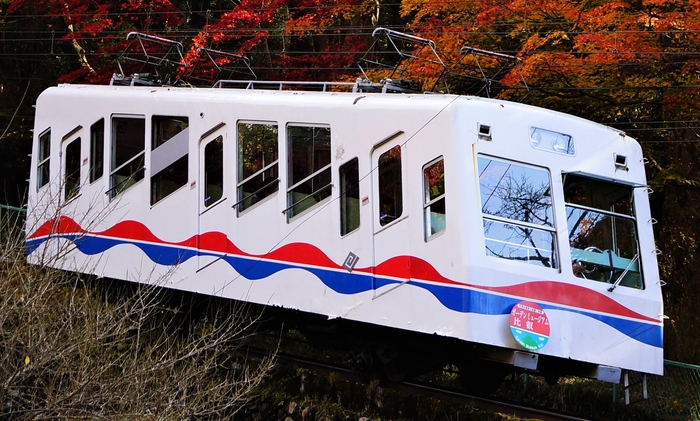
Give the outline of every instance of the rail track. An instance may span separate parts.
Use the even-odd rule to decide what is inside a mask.
[[[470,395],[458,389],[424,382],[406,381],[397,383],[391,382],[383,385],[405,395],[421,395],[459,406],[471,407],[486,412],[492,412],[530,420],[555,421],[583,421],[587,419],[567,414],[560,413],[541,408],[528,407],[517,403],[486,397]],[[362,381],[351,369],[340,364],[317,360],[302,356],[282,352],[278,352],[275,357],[280,364],[308,369],[320,374],[328,375],[332,373],[348,381]],[[248,347],[247,352],[252,355],[269,355],[271,350],[255,347]]]

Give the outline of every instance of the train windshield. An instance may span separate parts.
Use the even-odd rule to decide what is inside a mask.
[[[486,252],[487,255],[549,268],[558,268],[556,248],[556,234],[554,226],[549,172],[543,168],[528,166],[507,161],[479,156],[478,162],[480,191]]]
[[[638,242],[632,197],[632,186],[619,184],[571,174],[564,174],[564,187],[568,230],[573,272],[577,277],[629,287],[643,289],[643,282],[640,268]]]

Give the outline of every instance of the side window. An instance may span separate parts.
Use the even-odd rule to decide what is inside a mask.
[[[644,288],[640,267],[636,226],[632,203],[632,187],[569,174],[564,176],[564,190],[569,238],[569,244],[571,249],[572,267],[575,276],[582,278],[640,289]]]
[[[487,255],[552,268],[558,268],[549,172],[544,169],[478,156],[479,179],[486,252]]]
[[[188,158],[189,136],[188,117],[153,116],[152,120],[151,157],[151,206],[187,184],[188,178]]]
[[[37,176],[37,190],[48,183],[50,176],[50,146],[51,133],[50,129],[44,132],[39,136]]]
[[[426,240],[432,236],[445,230],[446,225],[445,218],[445,198],[444,175],[444,159],[440,158],[428,164],[423,169],[424,204],[423,202],[425,229],[425,238]]]
[[[104,164],[104,126],[105,120],[102,119],[92,125],[90,129],[90,181],[91,183],[102,177]]]
[[[188,117],[166,116],[152,116],[152,133],[151,146],[152,150],[156,149],[167,142],[175,138],[188,128]]]
[[[224,180],[223,171],[224,160],[223,155],[223,136],[219,136],[206,145],[204,149],[204,194],[203,203],[205,207],[211,206],[223,197],[223,181]]]
[[[237,210],[241,212],[278,190],[279,181],[278,160],[278,128],[276,124],[251,123],[239,122],[237,135],[238,163]]]
[[[64,166],[65,170],[64,179],[64,198],[67,200],[73,197],[79,192],[80,186],[80,168],[81,138],[79,137],[70,142],[65,149],[65,162]]]
[[[339,182],[341,187],[340,198],[340,234],[343,236],[353,231],[359,227],[360,223],[359,177],[358,159],[355,158],[339,167]]]
[[[144,178],[145,168],[145,121],[143,117],[112,117],[112,124],[111,161],[110,184],[109,197],[113,198],[127,189],[137,182]]]
[[[403,211],[402,196],[401,152],[401,147],[398,145],[380,155],[378,162],[379,207],[380,225],[384,226],[400,217]]]
[[[331,195],[331,127],[315,126],[297,126],[289,125],[287,129],[288,157],[289,163],[288,168],[287,215],[290,219]]]

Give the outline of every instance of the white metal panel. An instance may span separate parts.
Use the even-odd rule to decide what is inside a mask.
[[[634,190],[642,265],[647,282],[645,290],[620,287],[609,293],[606,284],[574,277],[571,269],[561,173],[579,171],[643,185],[645,181],[640,145],[616,131],[572,116],[503,101],[445,95],[399,95],[198,89],[78,86],[63,85],[46,91],[38,100],[30,182],[35,186],[37,135],[50,126],[52,134],[51,184],[38,192],[30,188],[28,224],[29,245],[39,244],[28,259],[39,263],[41,253],[72,243],[66,240],[42,242],[49,232],[36,229],[60,214],[79,224],[87,241],[59,265],[110,277],[163,284],[176,288],[286,307],[408,330],[437,334],[513,349],[520,349],[508,330],[508,311],[515,301],[533,299],[544,307],[552,327],[551,340],[538,353],[653,373],[661,372],[663,350],[654,334],[633,339],[634,329],[651,327],[660,337],[662,305],[646,191]],[[332,196],[289,222],[285,217],[287,179],[285,141],[280,137],[280,190],[240,216],[231,208],[235,194],[235,141],[225,138],[227,170],[222,203],[206,213],[199,209],[201,183],[198,137],[222,121],[232,128],[239,119],[276,121],[282,129],[288,122],[326,124],[332,127]],[[153,206],[149,206],[149,178],[158,167],[147,168],[145,179],[107,203],[108,169],[100,180],[81,188],[81,199],[60,210],[58,140],[79,124],[85,128],[115,113],[150,115],[186,115],[189,119],[190,183]],[[481,153],[550,169],[560,271],[485,256],[476,156]],[[375,143],[397,131],[405,132],[395,143],[404,143],[404,212],[411,217],[378,230],[373,181],[376,164],[369,156]],[[441,154],[445,157],[446,233],[427,243],[423,240],[421,167]],[[338,167],[354,157],[360,158],[361,228],[342,238],[339,233]],[[532,126],[573,136],[576,154],[564,155],[531,147],[528,133]],[[398,280],[375,291],[371,279],[378,265],[403,255],[424,266],[418,274],[391,268],[384,278]],[[225,253],[209,254],[203,262],[197,256],[198,236],[217,231],[227,247]],[[491,141],[477,138],[478,123],[491,125]],[[614,167],[615,153],[628,156],[628,171]],[[360,258],[351,272],[342,266],[350,251]],[[178,255],[187,259],[174,265]],[[387,291],[408,279],[402,287]]]

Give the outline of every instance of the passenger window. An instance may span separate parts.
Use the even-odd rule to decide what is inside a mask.
[[[184,156],[166,167],[155,175],[151,177],[151,206],[164,198],[187,184],[188,178],[188,156]]]
[[[109,197],[113,198],[144,178],[145,168],[145,120],[141,117],[113,117],[112,122],[112,139],[110,184]]]
[[[638,249],[638,242],[632,204],[632,187],[576,175],[564,175],[564,188],[569,239],[571,250],[573,272],[577,277],[640,289],[644,288],[640,267]]]
[[[555,231],[554,227],[549,172],[544,169],[478,156],[479,178],[486,252],[490,256],[558,269]]]
[[[37,190],[48,183],[50,176],[50,144],[51,132],[50,129],[41,134],[39,137],[39,150],[37,172]]]
[[[360,224],[359,176],[358,158],[355,158],[339,167],[339,182],[341,187],[340,198],[340,216],[341,236],[348,234],[358,228]]]
[[[80,186],[80,167],[81,139],[79,136],[68,144],[65,149],[65,158],[64,191],[64,198],[67,200],[73,197],[79,192]]]
[[[204,206],[207,207],[212,205],[222,198],[223,194],[223,161],[223,137],[219,136],[206,145],[204,149]]]
[[[290,219],[331,195],[331,131],[330,127],[294,126],[287,126],[288,157],[289,163],[288,168],[287,214]]]
[[[151,159],[151,206],[187,184],[188,178],[188,158],[189,138],[188,117],[154,116],[152,120]]]
[[[168,116],[153,116],[152,121],[152,149],[154,150],[168,141],[175,138],[188,128],[188,117]]]
[[[444,176],[444,160],[441,158],[427,165],[423,169],[424,201],[425,240],[436,234],[444,231],[446,226],[445,217],[445,199]]]
[[[101,119],[92,125],[90,131],[90,181],[91,183],[102,177],[104,164],[104,119]]]
[[[379,207],[380,223],[383,226],[397,219],[401,216],[403,207],[402,202],[402,185],[401,162],[401,147],[398,145],[380,155],[378,162]]]
[[[241,212],[263,199],[278,191],[279,183],[278,160],[278,128],[276,124],[248,123],[238,123],[238,162],[237,211]]]

